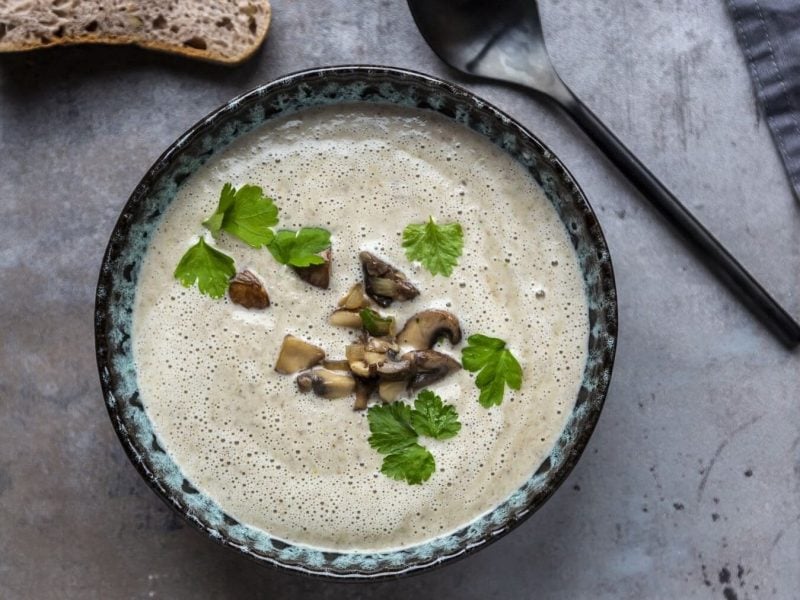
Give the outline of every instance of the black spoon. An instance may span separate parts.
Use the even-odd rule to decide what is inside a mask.
[[[791,348],[800,344],[800,326],[688,210],[678,200],[566,86],[555,71],[546,49],[536,0],[407,0],[413,16],[425,40],[442,60],[455,69],[470,75],[518,85],[549,98],[561,106],[617,167],[673,226],[696,251],[707,266],[786,346]]]

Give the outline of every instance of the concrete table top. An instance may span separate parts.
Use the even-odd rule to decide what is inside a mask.
[[[598,427],[578,467],[547,505],[508,537],[458,564],[407,580],[361,585],[310,580],[261,567],[209,541],[182,522],[147,487],[126,459],[103,407],[95,364],[92,317],[95,285],[102,253],[120,208],[148,166],[184,129],[232,96],[285,73],[308,67],[356,62],[395,65],[463,81],[442,65],[420,38],[403,1],[274,0],[274,22],[265,46],[251,62],[233,70],[127,48],[65,48],[0,59],[0,556],[0,598],[417,598],[800,598],[800,354],[787,352],[707,273],[645,203],[564,116],[517,91],[471,82],[467,86],[519,119],[554,149],[576,176],[598,212],[612,251],[620,300],[620,338],[613,383]],[[658,2],[541,0],[544,26],[555,62],[565,80],[673,190],[794,315],[800,315],[800,206],[791,194],[767,128],[756,107],[746,68],[722,1]]]

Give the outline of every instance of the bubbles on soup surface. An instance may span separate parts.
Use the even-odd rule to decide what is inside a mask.
[[[456,529],[500,503],[536,470],[553,445],[574,402],[584,366],[588,321],[582,279],[569,238],[555,211],[525,169],[481,137],[435,115],[396,108],[362,106],[311,110],[268,125],[239,140],[185,182],[163,219],[142,267],[134,317],[134,346],[141,396],[161,441],[189,480],[233,517],[289,541],[334,549],[385,549],[407,546]],[[375,251],[405,273],[421,291],[419,298],[381,310],[402,322],[423,308],[442,308],[457,314],[466,337],[476,332],[505,339],[524,367],[523,389],[506,393],[503,405],[488,410],[478,405],[474,374],[461,370],[432,389],[458,410],[462,431],[448,442],[423,441],[435,457],[436,471],[424,485],[413,486],[388,479],[379,473],[382,457],[367,444],[369,433],[365,413],[351,410],[352,399],[328,400],[298,393],[293,378],[272,370],[283,335],[293,334],[324,348],[329,359],[340,359],[355,333],[328,325],[327,318],[337,302],[361,276],[357,255],[360,249]],[[263,278],[273,304],[265,311],[249,311],[224,300],[212,300],[175,282],[171,274],[182,253],[203,231],[200,224],[216,207],[221,186],[227,183],[261,185],[280,208],[278,229],[323,226],[332,232],[333,254],[331,287],[327,291],[309,287],[263,250],[255,250],[224,234],[213,243],[236,260],[237,268],[251,268]],[[440,223],[459,221],[465,233],[464,252],[451,277],[434,276],[405,258],[400,236],[406,224],[425,222],[431,215]],[[444,343],[436,348],[460,360],[461,348]]]

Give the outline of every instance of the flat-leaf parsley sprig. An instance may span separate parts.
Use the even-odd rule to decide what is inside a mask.
[[[454,406],[443,404],[441,398],[429,390],[424,390],[417,395],[413,409],[408,405],[399,401],[390,404],[373,406],[368,411],[368,419],[371,435],[368,440],[371,446],[385,456],[381,468],[383,474],[393,479],[403,481],[413,485],[422,483],[428,480],[435,470],[435,459],[428,449],[418,443],[419,435],[441,440],[452,438],[461,430],[461,424]]]
[[[208,295],[213,298],[221,298],[225,293],[228,287],[230,278],[236,273],[234,260],[229,256],[207,244],[201,235],[195,245],[191,246],[182,257],[174,272],[174,276],[185,287],[190,287],[196,282],[201,293]]]
[[[463,250],[463,231],[460,223],[437,224],[431,215],[427,223],[419,224],[410,224],[405,227],[402,236],[402,245],[406,250],[406,257],[412,261],[418,261],[434,275],[438,274],[450,276]]]
[[[278,209],[273,199],[267,196],[259,186],[246,184],[237,190],[231,183],[225,183],[221,190],[217,208],[213,214],[202,223],[215,239],[223,232],[230,234],[256,249],[266,247],[278,263],[300,268],[324,264],[328,260],[318,254],[331,247],[331,235],[329,231],[316,227],[304,227],[297,231],[281,230],[276,233],[272,229],[278,222]],[[200,292],[214,298],[221,298],[228,288],[231,278],[236,273],[233,258],[207,244],[202,236],[197,243],[185,252],[173,274],[186,287],[191,287],[196,281]]]
[[[321,265],[327,261],[318,254],[331,247],[331,233],[323,228],[313,227],[304,227],[297,231],[285,230],[279,230],[267,246],[268,249],[278,263],[298,267],[307,267],[313,265]]]
[[[273,239],[275,235],[271,228],[278,224],[278,208],[274,203],[273,199],[266,196],[261,187],[253,185],[244,185],[238,190],[229,183],[225,183],[221,191],[220,198],[216,212],[202,223],[216,239],[222,230],[235,236],[254,248],[260,248],[269,244]]]
[[[486,408],[502,403],[505,385],[514,390],[520,390],[522,379],[522,370],[518,361],[506,346],[506,342],[500,339],[478,334],[468,337],[468,346],[462,350],[462,366],[470,372],[479,372],[475,380],[476,385],[480,390],[479,403]]]

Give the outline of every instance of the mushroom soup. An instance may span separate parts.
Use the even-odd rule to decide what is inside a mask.
[[[332,550],[385,550],[405,547],[458,529],[499,504],[530,477],[551,450],[573,406],[584,370],[588,331],[587,305],[578,261],[566,231],[553,207],[525,168],[481,136],[436,114],[387,106],[357,105],[312,109],[270,122],[239,139],[188,179],[164,215],[142,264],[135,303],[133,344],[141,397],[161,444],[181,468],[186,478],[232,517],[287,541]],[[200,224],[215,211],[224,183],[259,185],[279,208],[280,228],[320,227],[331,233],[323,290],[313,279],[319,275],[280,264],[266,249],[253,249],[232,235],[206,236],[207,243],[235,259],[239,274],[231,281],[227,296],[216,300],[180,284],[172,275],[182,256],[204,231]],[[420,389],[429,389],[457,411],[461,430],[448,440],[425,438],[424,445],[435,459],[435,471],[418,486],[383,475],[382,457],[370,444],[366,406],[394,400],[411,404]],[[478,333],[504,340],[523,368],[520,390],[505,389],[501,405],[486,408],[480,404],[475,374],[459,367],[468,336]],[[406,256],[402,236],[405,226],[430,219],[462,225],[463,251],[450,276],[436,275]],[[357,330],[370,317],[370,334]]]

